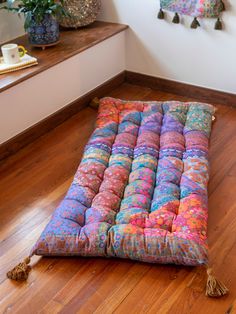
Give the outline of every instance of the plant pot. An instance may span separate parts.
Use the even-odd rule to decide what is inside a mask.
[[[29,40],[30,44],[38,46],[51,45],[59,41],[59,25],[57,20],[51,15],[47,14],[41,22],[39,23],[33,18],[28,29],[27,28],[27,32],[29,36]]]
[[[101,0],[64,0],[64,2],[63,6],[67,12],[69,12],[70,16],[64,16],[60,18],[59,22],[62,27],[72,28],[76,28],[88,25],[94,22],[96,19],[101,7]]]

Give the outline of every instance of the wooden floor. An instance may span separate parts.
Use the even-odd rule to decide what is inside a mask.
[[[70,184],[81,157],[83,148],[93,129],[96,116],[96,110],[87,108],[1,164],[0,169],[0,256],[0,313],[22,313],[26,314],[43,313],[149,313],[192,313],[203,314],[232,313],[236,310],[229,310],[236,301],[236,109],[217,105],[218,110],[213,128],[210,153],[211,163],[211,179],[209,187],[209,232],[210,260],[218,277],[224,281],[230,289],[230,295],[221,299],[210,299],[204,296],[204,269],[172,266],[146,264],[127,260],[92,258],[33,258],[34,266],[26,283],[12,282],[5,277],[6,271],[28,255],[29,251],[48,221],[53,211],[63,197]],[[182,97],[150,90],[150,89],[124,84],[112,92],[111,96],[127,99],[164,100],[189,100]]]

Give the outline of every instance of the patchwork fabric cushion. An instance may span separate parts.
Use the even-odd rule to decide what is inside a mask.
[[[201,103],[184,103],[175,101],[165,102],[148,102],[126,101],[110,98],[103,98],[100,103],[97,125],[85,149],[83,157],[67,195],[56,210],[30,254],[63,256],[68,255],[118,257],[156,263],[171,263],[189,265],[207,264],[207,225],[208,209],[207,186],[209,177],[208,148],[214,106]]]

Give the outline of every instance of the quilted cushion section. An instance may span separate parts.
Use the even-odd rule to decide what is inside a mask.
[[[176,101],[164,102],[148,102],[126,101],[110,98],[101,99],[96,127],[85,148],[83,157],[69,190],[32,250],[32,254],[44,255],[112,256],[156,263],[171,263],[189,265],[207,264],[207,217],[208,213],[207,194],[207,186],[209,178],[208,148],[214,107],[204,103],[184,103]]]

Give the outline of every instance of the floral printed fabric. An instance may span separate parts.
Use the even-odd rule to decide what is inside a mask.
[[[192,265],[207,264],[207,217],[208,145],[214,108],[210,105],[199,103],[163,102],[144,102],[124,101],[111,98],[103,98],[100,103],[97,126],[85,148],[84,154],[71,186],[65,198],[56,210],[51,220],[32,250],[32,254],[47,255],[113,256],[157,263],[170,263]]]
[[[218,17],[220,14],[224,9],[224,5],[222,1],[220,0],[160,0],[161,8],[170,11],[185,15],[187,15],[195,17],[204,17],[211,18]]]

